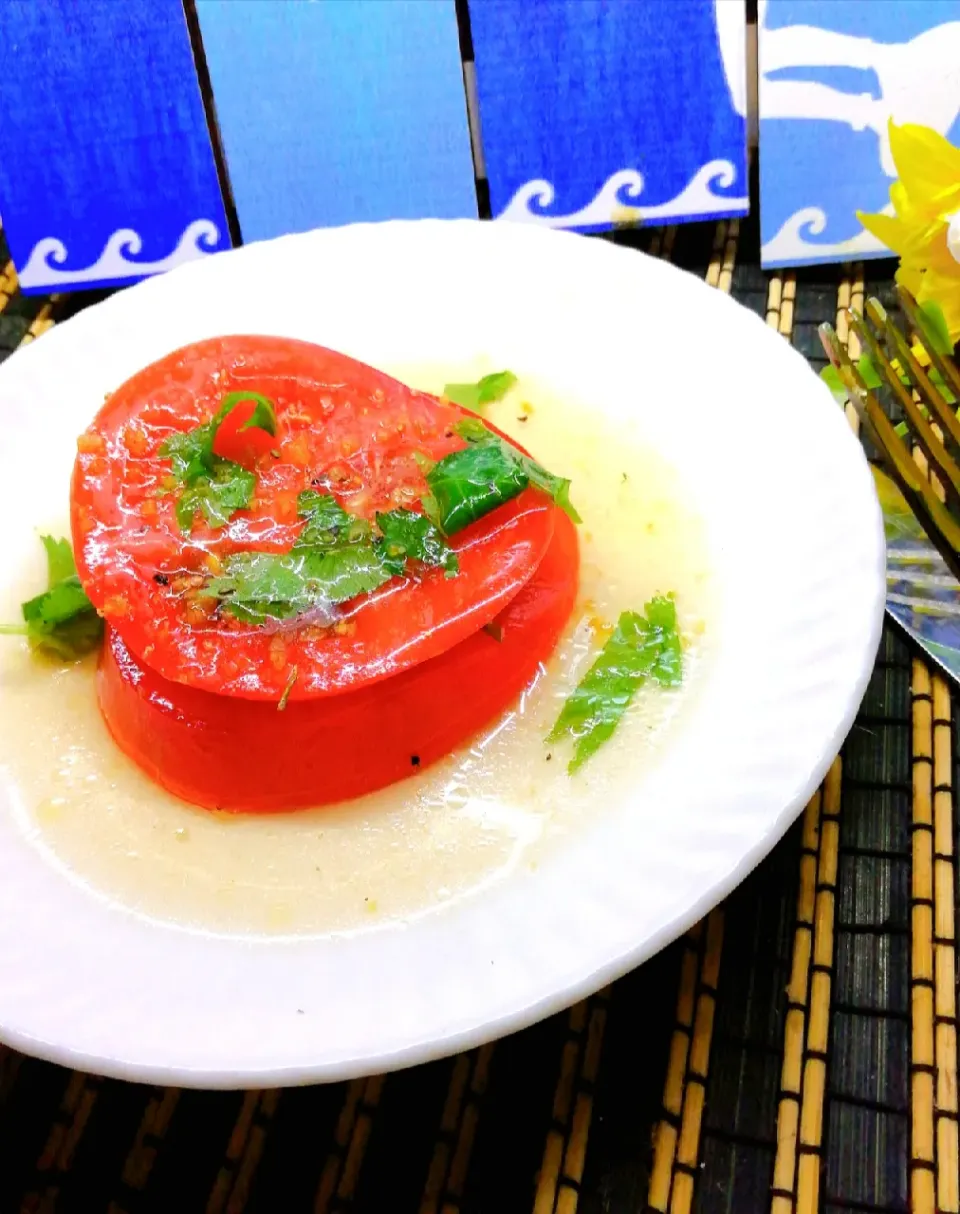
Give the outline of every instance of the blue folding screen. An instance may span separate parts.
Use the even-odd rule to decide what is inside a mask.
[[[200,0],[197,10],[232,191],[244,240],[260,239],[315,227],[394,218],[477,217],[477,202],[454,0]]]
[[[929,125],[954,142],[960,141],[960,0],[759,0],[759,86],[762,259],[767,266],[812,264],[888,255],[882,244],[860,226],[855,210],[878,211],[889,206],[889,186],[897,175],[889,151],[888,121]]]
[[[25,292],[52,291],[127,283],[229,245],[228,229],[181,0],[1,0],[0,31],[5,49],[0,124],[0,207],[6,235]]]
[[[745,4],[737,0],[469,0],[475,58],[481,130],[493,216],[583,230],[600,229],[620,220],[671,221],[743,214],[748,210],[745,117]]]

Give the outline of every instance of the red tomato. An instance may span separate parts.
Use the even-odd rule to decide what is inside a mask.
[[[213,450],[216,455],[240,464],[247,468],[253,468],[275,448],[276,438],[257,426],[246,426],[252,419],[255,409],[254,401],[240,401],[228,414],[217,430]]]
[[[451,539],[460,561],[460,575],[447,579],[438,569],[394,579],[368,597],[336,631],[312,627],[273,631],[238,622],[227,612],[208,614],[213,602],[187,596],[225,557],[239,550],[287,551],[303,527],[296,506],[298,492],[309,487],[331,491],[350,513],[367,518],[400,505],[415,507],[426,486],[416,453],[436,460],[464,445],[451,429],[466,411],[408,387],[346,356],[303,342],[272,337],[236,336],[208,340],[180,350],[140,371],[113,393],[79,441],[72,483],[72,532],[80,578],[95,607],[122,636],[128,649],[167,678],[206,691],[277,702],[295,667],[294,701],[358,688],[443,653],[491,620],[531,577],[551,540],[557,510],[543,494],[531,488]],[[191,534],[182,534],[176,519],[170,460],[159,455],[164,439],[207,422],[227,392],[257,391],[275,404],[278,434],[252,453],[258,477],[254,504],[214,531],[198,516]],[[221,440],[232,450],[252,431],[238,432],[246,406],[237,406],[240,418]]]
[[[290,703],[282,712],[275,705],[221,696],[168,681],[130,653],[118,631],[109,627],[98,674],[99,703],[107,725],[120,748],[152,778],[180,798],[205,807],[247,812],[273,812],[326,804],[367,794],[426,768],[466,742],[510,707],[553,651],[571,613],[577,591],[579,562],[578,541],[574,525],[561,513],[546,554],[534,576],[498,617],[500,642],[483,629],[442,654],[375,685],[330,698]]]

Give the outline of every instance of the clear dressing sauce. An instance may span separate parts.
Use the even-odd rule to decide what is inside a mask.
[[[713,585],[703,522],[689,505],[677,474],[635,434],[627,433],[532,380],[522,380],[505,400],[488,408],[487,416],[552,471],[572,478],[572,498],[581,515],[581,591],[569,629],[548,667],[516,708],[468,747],[398,785],[341,807],[264,817],[213,814],[181,804],[149,781],[115,748],[99,716],[94,685],[95,659],[59,669],[33,657],[23,642],[5,639],[0,644],[0,770],[16,787],[22,829],[51,860],[92,891],[147,916],[199,929],[245,933],[306,934],[369,928],[423,913],[543,862],[557,844],[576,846],[576,835],[623,785],[642,778],[643,771],[669,743],[709,666]],[[572,778],[567,773],[568,746],[547,747],[543,741],[566,696],[589,665],[601,642],[594,625],[614,623],[622,609],[640,609],[654,593],[675,591],[686,644],[684,686],[675,692],[643,687],[611,740]],[[446,381],[468,382],[498,367],[392,367],[393,374],[414,386],[438,392]],[[28,583],[2,591],[2,618],[16,619],[20,601],[37,591],[41,555]]]

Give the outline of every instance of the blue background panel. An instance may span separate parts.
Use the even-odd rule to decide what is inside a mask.
[[[888,205],[890,184],[896,179],[887,137],[888,119],[931,126],[956,144],[960,139],[960,0],[760,0],[759,15],[760,90],[759,97],[761,236],[763,264],[769,267],[823,263],[889,255],[880,243],[860,226],[855,211],[877,212]]]
[[[588,230],[611,226],[624,206],[637,213],[628,217],[651,221],[673,221],[747,212],[744,49],[746,32],[744,3],[731,0],[469,0],[482,136],[493,216]]]
[[[246,242],[317,227],[394,218],[477,217],[477,202],[454,0],[197,0],[197,10],[230,181],[243,237]]]
[[[81,0],[1,0],[0,32],[5,50],[0,137],[0,209],[8,241],[25,292],[65,290],[129,282],[230,244],[227,225],[181,0]]]

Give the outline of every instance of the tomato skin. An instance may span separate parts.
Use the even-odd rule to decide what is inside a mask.
[[[253,469],[277,447],[275,437],[259,427],[251,426],[245,428],[252,418],[256,407],[254,401],[241,401],[231,411],[218,428],[213,447],[214,454]]]
[[[118,746],[153,779],[179,798],[206,808],[258,813],[290,811],[355,798],[411,776],[461,746],[510,707],[554,650],[572,611],[578,587],[579,551],[575,526],[560,513],[550,545],[535,575],[496,619],[503,634],[499,642],[482,629],[444,653],[380,683],[330,698],[289,703],[282,712],[273,704],[223,697],[166,680],[130,653],[117,629],[109,628],[97,675],[100,710]]]
[[[87,594],[107,621],[122,635],[128,649],[169,680],[232,697],[278,702],[294,666],[299,673],[291,695],[293,701],[349,692],[439,655],[491,620],[532,576],[552,537],[557,508],[531,488],[451,539],[460,560],[460,575],[447,579],[440,570],[416,571],[351,604],[343,629],[268,630],[239,623],[225,611],[212,616],[188,596],[231,553],[243,550],[287,551],[303,528],[296,511],[297,493],[311,486],[332,492],[348,511],[366,518],[400,504],[415,505],[426,484],[415,451],[436,460],[464,445],[452,428],[467,413],[338,353],[304,342],[261,336],[215,338],[178,350],[137,373],[111,395],[79,442],[71,493],[71,525],[78,570]],[[258,392],[275,402],[277,435],[238,429],[249,412],[238,405],[221,442],[255,461],[258,481],[254,505],[213,531],[198,516],[191,534],[183,536],[175,517],[169,460],[159,453],[165,438],[208,421],[227,392]]]

